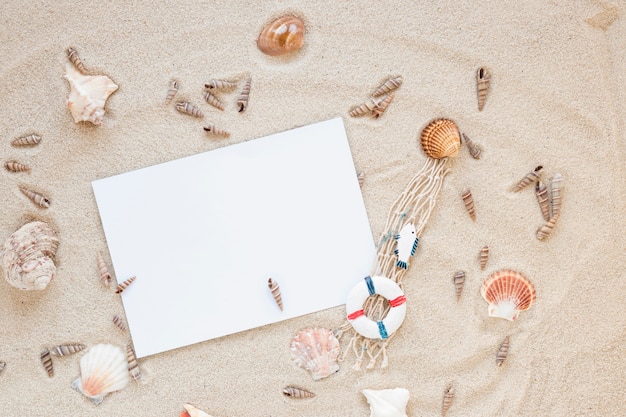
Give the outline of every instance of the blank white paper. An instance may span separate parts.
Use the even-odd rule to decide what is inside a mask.
[[[342,118],[326,121],[96,181],[92,183],[117,280],[121,282],[132,276],[138,277],[121,295],[137,356],[143,357],[344,304],[351,287],[368,274],[376,253]],[[279,310],[266,284],[270,276],[280,285],[285,311]]]

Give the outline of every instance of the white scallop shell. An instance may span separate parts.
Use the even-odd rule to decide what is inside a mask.
[[[80,364],[81,372],[81,376],[72,383],[72,387],[86,396],[96,404],[100,404],[107,394],[124,388],[128,385],[130,378],[128,371],[126,356],[122,349],[116,346],[108,344],[99,344],[93,346],[81,359]]]
[[[370,406],[370,417],[407,417],[406,408],[410,395],[409,391],[404,388],[397,388],[393,389],[388,389],[378,390],[366,389],[362,390],[363,395],[365,396]]]
[[[67,103],[75,122],[88,121],[96,125],[101,125],[103,121],[105,103],[109,96],[119,88],[109,77],[103,75],[93,76],[80,74],[71,64],[67,64],[64,78],[69,82],[71,90]]]
[[[341,351],[339,342],[331,330],[320,328],[308,328],[299,331],[292,341],[290,347],[292,359],[296,365],[310,371],[314,380],[319,380],[339,371],[339,366],[337,363],[337,359]]]

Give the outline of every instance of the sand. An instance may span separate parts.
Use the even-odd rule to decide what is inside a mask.
[[[216,416],[368,416],[370,410],[360,390],[405,387],[411,392],[407,415],[439,415],[444,388],[453,384],[457,394],[448,416],[626,416],[626,323],[624,286],[626,205],[624,176],[626,77],[626,4],[595,1],[464,2],[444,1],[435,6],[408,0],[393,2],[216,2],[124,3],[32,2],[9,0],[1,5],[0,80],[0,156],[32,165],[31,174],[0,173],[0,242],[32,216],[43,217],[59,231],[58,276],[46,290],[38,293],[21,292],[0,281],[0,359],[8,363],[0,378],[0,416],[64,416],[177,415],[188,402]],[[96,407],[69,386],[79,373],[78,356],[56,359],[54,378],[47,377],[38,359],[42,347],[67,342],[126,344],[128,337],[111,324],[112,314],[124,315],[120,298],[99,284],[95,259],[99,250],[110,260],[91,185],[94,180],[335,117],[343,116],[357,172],[366,172],[363,194],[374,238],[382,234],[388,208],[427,159],[416,142],[420,130],[434,117],[448,117],[484,149],[481,160],[473,160],[464,147],[455,161],[404,282],[408,301],[407,319],[389,346],[389,367],[354,372],[350,355],[336,374],[317,383],[289,360],[290,338],[303,326],[339,327],[344,317],[341,307],[146,358],[140,362],[144,377]],[[68,45],[76,47],[89,69],[109,75],[121,88],[109,99],[103,127],[74,123],[65,105],[69,89],[63,76]],[[537,303],[514,323],[489,317],[478,288],[487,275],[503,267],[523,271],[537,287]],[[513,195],[508,188],[539,163],[546,168],[546,178],[560,172],[564,179],[562,215],[551,238],[539,243],[533,235],[543,221],[531,189]],[[268,57],[256,50],[256,35],[271,18],[289,11],[304,17],[308,31],[304,48],[291,57]],[[223,113],[209,108],[200,98],[201,86],[212,77],[247,77],[254,78],[248,112],[238,115],[232,102]],[[200,122],[163,105],[169,78],[179,78],[183,95],[200,103],[211,121],[233,133],[228,140],[207,139]],[[405,82],[380,120],[348,117],[349,108],[364,101],[380,82],[392,75],[402,75]],[[477,112],[474,72],[481,64],[492,70],[492,88],[483,112]],[[38,209],[19,192],[18,184],[31,185],[53,201],[49,210]],[[315,391],[317,398],[300,402],[283,397],[280,390],[288,383]],[[41,145],[27,150],[10,147],[10,140],[33,131],[44,136]],[[477,222],[470,221],[459,196],[465,187],[471,187],[476,203]],[[494,366],[497,347],[506,334],[511,336],[511,352],[502,369]],[[451,279],[458,268],[468,272],[462,300],[456,302]],[[478,269],[477,253],[484,244],[492,248],[486,271]]]

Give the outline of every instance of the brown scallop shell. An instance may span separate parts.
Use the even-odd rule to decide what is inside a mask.
[[[518,272],[508,269],[504,269],[491,274],[483,283],[481,289],[481,295],[489,304],[488,312],[490,317],[497,317],[506,319],[512,321],[516,320],[520,312],[529,309],[536,299],[536,292],[534,286],[525,276]]]
[[[304,42],[305,27],[302,20],[292,15],[287,15],[279,18],[270,23],[261,33],[258,38],[257,43],[258,48],[265,54],[274,56],[281,55],[299,50],[303,46]]]
[[[427,125],[423,130],[421,134],[421,145],[427,156],[436,159],[440,159],[446,157],[456,157],[459,152],[461,143],[461,138],[459,130],[455,123],[448,119],[436,119]]]

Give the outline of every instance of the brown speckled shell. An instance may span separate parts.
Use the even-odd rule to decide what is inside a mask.
[[[275,56],[297,51],[303,46],[304,42],[305,27],[302,20],[294,16],[286,15],[275,20],[265,27],[259,36],[257,42],[258,47],[264,54]]]
[[[427,125],[423,130],[421,134],[421,145],[427,156],[436,159],[440,159],[446,157],[456,157],[460,151],[461,139],[459,130],[454,122],[448,119],[436,119]]]

